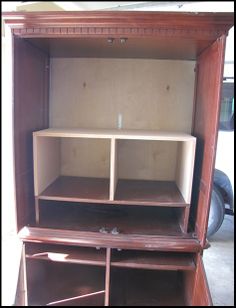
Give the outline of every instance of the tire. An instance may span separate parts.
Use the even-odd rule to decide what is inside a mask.
[[[223,172],[221,170],[215,169],[214,172],[214,183],[220,191],[225,203],[229,204],[231,209],[233,209],[233,191],[231,183],[227,175]]]
[[[207,237],[211,236],[217,232],[222,224],[222,223],[224,219],[225,210],[225,206],[223,198],[219,190],[216,185],[213,185],[213,187],[211,199],[210,210],[208,224]]]

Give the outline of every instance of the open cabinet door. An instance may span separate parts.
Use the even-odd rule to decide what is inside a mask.
[[[223,78],[224,52],[225,48],[226,36],[224,34],[200,54],[197,63],[197,75],[196,92],[195,113],[192,132],[195,137],[197,137],[196,156],[192,201],[194,214],[192,215],[195,221],[195,231],[202,247],[205,246],[211,195],[213,175],[218,132],[218,126],[220,109],[221,85]]]

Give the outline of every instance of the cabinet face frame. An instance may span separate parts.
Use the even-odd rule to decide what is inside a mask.
[[[157,37],[167,42],[167,50],[171,40],[189,40],[193,42],[199,42],[202,38],[208,47],[203,53],[195,55],[198,61],[195,100],[195,110],[193,116],[193,125],[192,134],[198,138],[197,149],[197,160],[194,185],[195,185],[192,201],[194,208],[193,219],[196,226],[196,232],[203,248],[205,244],[205,238],[210,202],[210,195],[217,137],[217,131],[221,85],[223,69],[225,43],[227,32],[233,24],[233,13],[217,13],[212,14],[204,13],[196,14],[156,13],[104,12],[56,13],[18,13],[3,13],[6,23],[11,26],[14,40],[14,114],[16,199],[17,205],[18,229],[28,224],[29,218],[32,214],[33,191],[32,184],[32,150],[32,143],[29,139],[29,132],[33,130],[47,128],[48,124],[48,58],[47,54],[33,47],[28,42],[23,42],[23,38],[61,38],[92,37],[96,38],[103,37],[131,37],[135,38],[144,37]],[[31,61],[32,66],[28,66],[28,80],[20,81],[23,68],[27,67],[27,59]],[[28,114],[32,115],[32,123],[22,121],[21,115]],[[34,75],[36,79],[30,92],[27,92],[27,85]],[[209,67],[211,73],[207,81],[203,76],[209,73]],[[34,96],[34,102],[32,102],[32,92]],[[209,116],[206,123],[206,114]],[[29,110],[33,107],[34,111]]]

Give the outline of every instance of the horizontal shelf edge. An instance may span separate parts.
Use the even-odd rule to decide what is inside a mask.
[[[36,196],[39,200],[58,201],[71,202],[75,203],[76,202],[82,203],[99,204],[122,205],[145,206],[172,207],[177,207],[185,208],[190,206],[191,205],[186,203],[170,202],[166,202],[136,201],[117,200],[91,199],[78,198],[70,197],[60,197],[54,196],[38,195],[40,196]]]
[[[130,249],[154,250],[159,251],[174,251],[199,252],[203,250],[198,239],[197,238],[193,238],[191,234],[182,234],[182,236],[135,235],[119,234],[120,235],[104,234],[93,232],[76,231],[31,227],[24,227],[18,234],[20,239],[26,242],[45,243],[49,243],[70,245],[74,246],[95,247]]]
[[[49,129],[33,132],[34,137],[48,137],[71,138],[88,138],[111,139],[138,140],[174,141],[194,141],[197,139],[191,135],[186,133],[170,132],[159,132],[152,130],[147,131],[145,130],[134,130],[98,129],[93,130],[89,129]]]
[[[179,270],[193,270],[195,269],[195,265],[193,263],[190,265],[179,265],[165,264],[161,264],[151,265],[147,263],[148,264],[141,264],[137,262],[137,264],[128,263],[128,262],[122,264],[121,262],[111,262],[111,266],[113,267],[126,268],[143,269],[160,270],[174,270],[172,271]]]
[[[44,256],[35,256],[27,254],[26,253],[26,258],[31,259],[35,259],[49,261],[55,262],[70,263],[74,263],[84,265],[89,265],[104,266],[106,265],[106,261],[95,261],[83,260],[75,259],[57,260],[53,260],[48,257]]]

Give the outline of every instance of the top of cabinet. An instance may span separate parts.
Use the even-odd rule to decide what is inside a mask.
[[[183,35],[196,35],[195,32],[202,33],[203,36],[208,35],[218,35],[227,32],[234,24],[234,13],[191,13],[183,12],[179,13],[175,12],[120,12],[108,11],[104,12],[92,11],[84,11],[82,12],[4,12],[2,15],[6,23],[11,25],[14,28],[26,28],[55,27],[72,27],[115,28],[119,27],[121,31],[125,28],[132,30],[129,34],[135,34],[134,29],[140,28],[149,29],[159,29],[160,32],[169,30],[170,34],[174,35],[176,34],[180,35],[184,31]],[[38,34],[36,30],[34,34]]]
[[[57,57],[83,57],[138,58],[181,59],[192,60],[196,59],[198,55],[218,38],[227,35],[228,31],[234,24],[234,13],[195,13],[157,12],[113,12],[84,11],[82,12],[7,12],[2,14],[4,21],[12,28],[12,32],[15,37],[31,39],[32,43],[52,56]],[[115,44],[108,44],[111,42]]]

